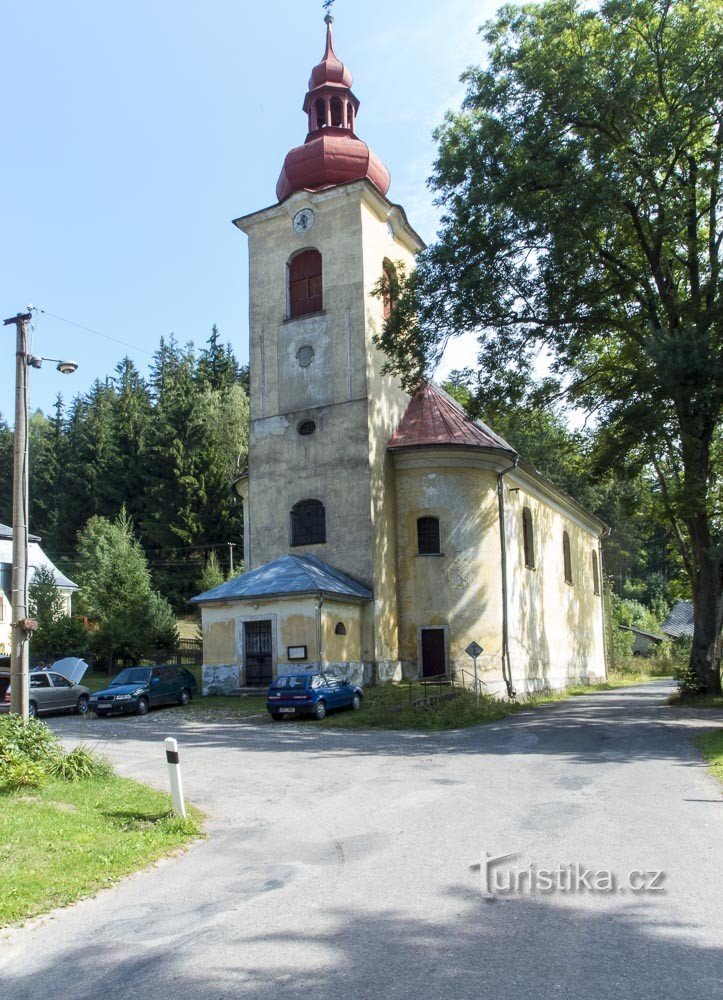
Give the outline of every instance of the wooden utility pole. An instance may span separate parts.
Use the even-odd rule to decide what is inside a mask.
[[[29,703],[29,655],[28,644],[30,623],[28,619],[28,363],[27,338],[32,313],[20,313],[4,321],[5,326],[16,325],[16,388],[14,437],[12,575],[11,712],[16,713],[27,719]]]

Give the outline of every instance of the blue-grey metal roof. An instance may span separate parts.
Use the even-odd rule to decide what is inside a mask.
[[[312,555],[284,555],[274,560],[193,598],[190,603],[202,603],[221,602],[273,596],[288,596],[296,594],[321,593],[331,596],[359,600],[371,600],[373,596],[371,590],[340,571]]]
[[[12,539],[13,535],[13,530],[11,526],[0,523],[0,538],[7,539]],[[28,536],[28,541],[41,542],[41,537],[30,534]]]
[[[675,638],[682,636],[687,636],[692,637],[693,633],[693,606],[692,601],[686,600],[680,600],[675,606],[662,624],[661,629],[666,635]]]

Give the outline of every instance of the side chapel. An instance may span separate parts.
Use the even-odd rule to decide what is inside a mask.
[[[487,425],[470,420],[455,401],[430,381],[411,398],[382,370],[384,358],[372,341],[391,305],[372,294],[381,276],[401,261],[409,269],[423,244],[402,208],[389,200],[390,172],[356,133],[359,101],[352,90],[352,74],[335,54],[331,15],[326,16],[326,52],[312,72],[303,108],[309,123],[305,143],[288,152],[276,188],[275,204],[234,221],[250,242],[250,468],[233,486],[243,502],[245,573],[193,599],[202,608],[204,693],[222,693],[244,686],[266,686],[277,673],[314,667],[335,668],[363,682],[452,674],[470,683],[472,662],[465,650],[474,641],[484,648],[477,662],[481,677],[492,693],[523,692],[606,676],[600,544],[606,526],[544,477]]]

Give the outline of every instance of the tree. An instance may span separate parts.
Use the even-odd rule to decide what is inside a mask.
[[[30,616],[37,620],[38,628],[33,634],[31,642],[33,651],[43,658],[52,660],[66,656],[83,656],[88,648],[88,634],[82,622],[69,616],[66,612],[65,598],[56,583],[54,571],[49,567],[41,566],[36,569],[28,591]]]
[[[723,622],[723,526],[721,414],[723,403],[722,165],[723,143],[723,6],[715,0],[608,0],[593,8],[573,0],[549,0],[541,5],[506,6],[484,34],[490,46],[489,66],[466,72],[467,93],[461,111],[449,115],[437,133],[439,152],[432,181],[444,213],[438,240],[421,254],[415,273],[400,274],[395,307],[378,340],[389,356],[389,367],[411,386],[438,357],[449,337],[471,330],[479,334],[481,370],[491,385],[530,387],[541,350],[549,357],[550,375],[543,388],[597,416],[607,461],[635,460],[650,467],[658,481],[662,507],[690,580],[695,612],[691,666],[705,691],[720,691],[721,626]]]
[[[150,574],[143,551],[134,533],[132,522],[123,508],[114,522],[98,516],[91,518],[79,537],[77,571],[83,609],[98,625],[94,640],[95,647],[111,665],[115,654],[137,660],[151,648],[168,648],[178,642],[174,616],[166,601],[152,589]]]
[[[212,549],[210,553],[201,573],[199,583],[200,588],[199,592],[204,593],[217,587],[224,583],[225,578],[215,553]]]

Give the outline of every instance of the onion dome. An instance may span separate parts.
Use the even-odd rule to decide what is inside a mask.
[[[331,15],[327,15],[324,20],[327,26],[326,47],[322,61],[313,68],[303,108],[309,119],[309,130],[304,145],[292,149],[286,157],[276,190],[279,201],[300,190],[317,190],[352,181],[367,178],[385,195],[391,183],[388,170],[363,141],[356,136],[354,129],[359,102],[351,90],[352,76],[350,71],[338,58],[334,50]]]

